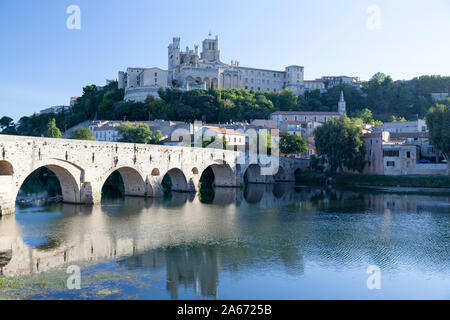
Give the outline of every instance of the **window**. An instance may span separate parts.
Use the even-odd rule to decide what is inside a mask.
[[[157,73],[155,71],[155,77],[157,77]]]
[[[383,156],[386,157],[399,157],[399,150],[383,150]]]
[[[411,154],[408,150],[407,154],[407,158],[410,158],[411,156]]]
[[[395,167],[395,162],[393,161],[387,161],[386,166],[390,166]]]

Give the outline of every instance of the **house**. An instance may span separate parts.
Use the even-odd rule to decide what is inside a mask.
[[[214,139],[214,143],[216,143],[218,148],[221,148],[222,144],[222,140],[226,142],[227,149],[232,149],[236,151],[239,150],[244,150],[246,145],[248,143],[247,139],[247,135],[243,132],[232,129],[223,128],[215,126],[206,125],[201,128],[201,134],[196,133],[196,137],[203,137],[204,140],[209,140],[212,138]]]
[[[366,161],[363,173],[390,175],[443,175],[447,174],[447,164],[443,163],[421,163],[420,160],[422,158],[420,141],[412,138],[394,138],[391,133],[387,131],[374,131],[369,133],[365,133],[363,137],[366,148]]]
[[[387,122],[382,125],[376,125],[373,130],[382,131],[387,131],[391,133],[408,133],[425,132],[429,129],[427,129],[426,121],[422,119],[419,119],[415,121],[393,122]]]

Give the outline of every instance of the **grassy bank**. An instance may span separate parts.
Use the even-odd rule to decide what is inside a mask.
[[[387,187],[391,186],[398,187],[414,187],[437,188],[450,188],[450,176],[394,176],[378,175],[356,174],[349,175],[343,175],[331,176],[336,185],[353,186],[380,186]],[[296,182],[300,184],[325,184],[327,177],[325,174],[310,173],[297,177]]]

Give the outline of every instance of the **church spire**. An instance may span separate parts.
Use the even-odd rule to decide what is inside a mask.
[[[338,104],[338,110],[339,114],[343,115],[346,114],[346,103],[344,97],[343,91],[341,90],[340,98]]]

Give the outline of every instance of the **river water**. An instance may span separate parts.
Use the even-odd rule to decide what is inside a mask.
[[[214,193],[200,194],[172,193],[171,197],[160,199],[129,198],[104,200],[101,206],[85,206],[62,204],[17,207],[15,216],[3,216],[0,220],[0,298],[41,299],[290,299],[450,299],[450,194],[395,192],[395,189],[379,191],[370,190],[328,189],[306,186],[298,187],[288,184],[271,185],[250,185],[246,190],[216,189]],[[76,289],[78,278],[81,289]]]

